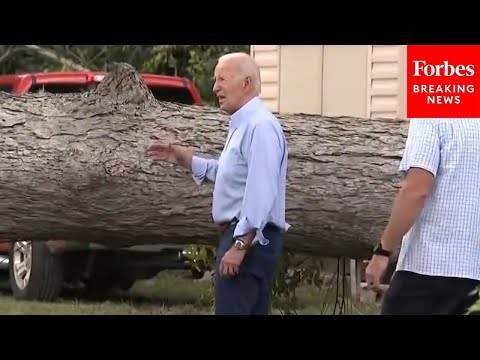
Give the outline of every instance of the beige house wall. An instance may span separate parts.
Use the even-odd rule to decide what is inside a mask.
[[[280,58],[279,65],[279,72],[280,76],[279,87],[279,111],[282,113],[307,113],[318,114],[322,113],[322,105],[323,90],[322,86],[324,50],[322,46],[281,45],[279,53]],[[303,71],[298,69],[308,69],[308,71]]]
[[[322,99],[323,105],[322,115],[327,116],[350,116],[367,117],[367,99],[368,87],[367,80],[368,74],[367,70],[368,50],[368,46],[330,45],[324,45],[324,71],[322,85],[324,90]]]
[[[280,58],[279,54],[281,45],[251,45],[250,48],[251,55],[255,58],[260,68],[260,74],[262,82],[261,87],[261,97],[270,110],[275,112],[279,112],[279,93],[280,89],[279,85],[280,73],[279,75],[280,68],[279,64]]]
[[[406,46],[398,45],[251,45],[251,53],[260,65],[262,80],[262,98],[272,111],[286,113],[308,113],[329,116],[352,116],[372,118],[401,118],[406,116]]]

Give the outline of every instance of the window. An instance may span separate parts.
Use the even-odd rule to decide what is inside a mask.
[[[5,85],[0,85],[0,92],[6,92],[11,93],[13,90],[13,86],[9,84]]]
[[[41,91],[52,93],[82,93],[88,91],[88,84],[82,84],[60,83],[53,83],[51,84],[36,84],[31,87],[29,91],[35,93]]]
[[[159,87],[150,87],[150,89],[156,99],[162,101],[175,102],[190,105],[194,105],[194,100],[190,92],[187,88],[181,88]]]

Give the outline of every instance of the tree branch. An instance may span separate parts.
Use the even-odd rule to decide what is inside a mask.
[[[55,51],[47,49],[40,47],[37,45],[22,45],[28,49],[32,50],[41,55],[56,61],[75,70],[82,71],[91,71],[87,68],[83,67],[83,66],[72,61],[62,56],[58,55]]]
[[[0,63],[4,62],[5,60],[19,50],[20,50],[19,48],[15,48],[9,47],[0,57]]]

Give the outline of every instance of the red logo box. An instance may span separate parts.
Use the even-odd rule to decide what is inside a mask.
[[[465,118],[480,117],[480,85],[479,81],[480,71],[480,45],[407,45],[407,118]]]

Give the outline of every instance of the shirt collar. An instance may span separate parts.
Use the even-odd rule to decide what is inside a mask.
[[[243,123],[249,120],[249,115],[253,112],[257,110],[262,104],[260,99],[257,95],[249,101],[242,107],[233,114],[231,115],[230,128],[237,128]]]

